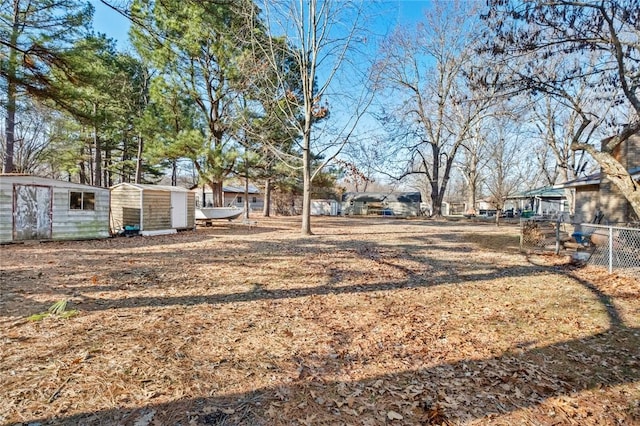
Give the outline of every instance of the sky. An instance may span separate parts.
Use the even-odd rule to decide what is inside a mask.
[[[118,50],[127,50],[129,46],[128,41],[128,32],[130,25],[127,19],[110,8],[106,6],[99,0],[90,0],[90,2],[95,8],[93,27],[96,32],[105,34],[109,37],[117,41]],[[386,19],[385,24],[391,27],[398,23],[405,25],[413,24],[419,20],[422,15],[422,11],[430,6],[431,1],[417,0],[384,0],[384,7],[391,11]]]
[[[376,16],[382,17],[374,19],[376,28],[370,28],[378,35],[387,34],[397,26],[409,27],[415,25],[424,16],[423,11],[431,6],[431,1],[415,0],[381,0],[378,4]],[[93,26],[95,32],[106,34],[106,36],[117,41],[117,48],[121,51],[128,51],[132,50],[128,41],[129,21],[124,17],[98,0],[89,0],[95,8]],[[379,127],[379,123],[365,115],[360,122],[358,128],[365,133],[374,131]],[[343,105],[329,94],[326,98],[335,100],[331,104],[331,110],[337,112],[336,117],[343,116],[339,112],[350,107]],[[123,0],[107,0],[112,2],[122,4]],[[364,0],[365,5],[370,0]]]
[[[96,32],[105,34],[109,37],[117,41],[118,50],[126,50],[128,46],[128,32],[130,25],[127,19],[112,9],[106,6],[98,0],[90,0],[90,2],[95,8],[93,26]]]

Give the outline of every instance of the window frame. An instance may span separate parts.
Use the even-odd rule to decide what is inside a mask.
[[[69,190],[69,201],[68,206],[70,211],[95,211],[96,192],[90,191],[81,191]]]

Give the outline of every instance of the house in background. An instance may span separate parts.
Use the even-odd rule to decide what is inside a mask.
[[[421,213],[421,202],[422,200],[420,192],[405,192],[389,193],[367,192],[358,193],[356,192],[348,192],[343,194],[342,199],[342,213],[345,215],[379,215],[402,216],[419,216]]]
[[[602,173],[596,173],[559,185],[561,188],[569,188],[575,190],[575,211],[573,223],[593,223],[595,218],[601,216],[602,223],[613,224],[622,224],[637,223],[639,220],[626,198],[621,194],[616,186]],[[640,167],[636,167],[628,170],[634,180],[640,184]]]
[[[109,225],[109,216],[110,196],[108,188],[104,188],[21,174],[0,174],[0,243],[16,242],[31,240],[72,240],[110,238]]]
[[[597,216],[601,218],[603,224],[623,224],[638,223],[639,219],[633,210],[630,204],[611,180],[604,173],[600,172],[555,186],[559,188],[569,188],[575,191],[575,210],[574,223],[592,223]],[[616,159],[627,169],[633,179],[640,184],[640,135],[636,134],[630,138],[624,143],[617,147],[613,154]]]
[[[563,189],[555,187],[543,187],[521,192],[508,197],[505,202],[504,211],[511,210],[522,212],[531,212],[532,215],[547,216],[560,215],[558,214],[569,213],[569,208],[567,199]]]
[[[195,198],[193,193],[187,189],[182,187],[142,184],[122,183],[111,187],[111,219],[110,224],[112,231],[116,233],[123,229],[132,228],[138,230],[143,235],[156,235],[173,233],[183,229],[193,229],[195,225]]]
[[[223,200],[224,206],[244,207],[245,186],[223,185]],[[213,193],[211,188],[207,185],[191,187],[191,191],[195,194],[196,207],[213,207]],[[249,184],[248,190],[249,204],[249,208],[253,211],[261,211],[264,206],[264,198],[259,189],[254,184]]]

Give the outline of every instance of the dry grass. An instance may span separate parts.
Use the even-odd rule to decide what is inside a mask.
[[[452,223],[416,220],[319,218],[313,220],[315,236],[301,238],[295,219],[259,219],[256,229],[227,223],[172,236],[123,238],[95,241],[0,246],[0,423],[163,425],[418,424],[640,424],[640,284],[637,280],[609,275],[593,268],[577,269],[554,257],[527,258],[517,252],[517,227],[460,222]],[[62,299],[80,314],[64,320],[53,315],[38,321],[26,320]]]

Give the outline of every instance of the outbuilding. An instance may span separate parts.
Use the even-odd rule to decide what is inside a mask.
[[[340,204],[338,201],[331,199],[316,199],[311,201],[311,215],[318,216],[336,216],[340,213],[339,208]]]
[[[181,187],[143,184],[121,183],[111,187],[111,226],[112,232],[117,233],[123,230],[134,229],[142,235],[154,235],[174,233],[178,230],[195,228],[195,194],[187,189]]]
[[[23,174],[0,174],[0,243],[18,242],[32,240],[73,240],[106,238],[110,237],[109,228],[109,216],[110,194],[109,189]]]

